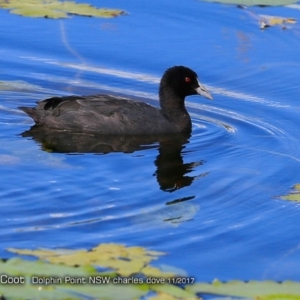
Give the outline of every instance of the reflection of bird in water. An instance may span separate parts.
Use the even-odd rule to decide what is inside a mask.
[[[43,127],[34,125],[31,129],[22,133],[22,137],[29,137],[41,144],[43,150],[48,152],[67,153],[99,153],[104,154],[112,152],[119,152],[130,153],[141,150],[153,148],[158,148],[160,142],[176,140],[181,140],[185,141],[189,138],[189,134],[144,135],[101,135],[94,133],[75,133],[62,130],[48,130]]]
[[[165,72],[161,80],[159,89],[160,109],[149,105],[143,102],[139,102],[113,96],[105,95],[56,97],[40,101],[35,108],[19,107],[35,120],[36,125],[46,129],[65,130],[79,133],[90,132],[94,132],[105,135],[149,135],[191,132],[191,119],[185,107],[184,101],[186,96],[199,94],[212,100],[211,95],[199,81],[196,73],[190,69],[182,66],[177,66],[169,69]]]
[[[157,166],[157,170],[154,175],[156,176],[161,189],[165,191],[172,192],[184,187],[191,185],[194,179],[198,177],[203,177],[209,174],[206,172],[197,176],[186,176],[186,174],[192,172],[196,166],[205,164],[203,160],[198,162],[184,163],[182,155],[182,151],[185,147],[183,144],[175,140],[167,142],[161,142],[159,149],[159,154],[156,159],[155,164]]]
[[[189,134],[149,135],[99,135],[90,133],[86,134],[72,133],[64,131],[50,130],[46,130],[42,127],[34,126],[31,129],[22,133],[22,137],[29,137],[41,144],[43,150],[48,152],[67,153],[93,153],[106,154],[112,152],[119,152],[130,153],[141,150],[158,148],[159,153],[154,163],[157,168],[155,175],[162,190],[171,192],[191,184],[195,178],[207,175],[207,172],[197,176],[186,176],[186,174],[192,171],[196,167],[205,163],[203,161],[188,163],[183,163],[182,152],[190,136]]]

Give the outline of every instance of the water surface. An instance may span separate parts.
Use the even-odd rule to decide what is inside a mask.
[[[299,23],[284,30],[279,26],[260,31],[256,17],[260,14],[300,18],[300,10],[284,7],[257,7],[245,10],[232,6],[196,1],[173,2],[166,0],[141,3],[134,1],[104,1],[100,5],[125,9],[130,14],[114,19],[103,19],[76,17],[64,20],[32,19],[17,16],[0,9],[2,23],[0,57],[0,82],[7,82],[0,92],[0,164],[2,172],[0,191],[2,220],[0,252],[2,258],[11,257],[5,248],[89,248],[101,243],[123,243],[130,246],[137,245],[169,253],[154,264],[167,264],[183,269],[199,281],[242,279],[300,280],[300,258],[299,243],[300,207],[298,203],[284,201],[277,197],[289,192],[294,184],[300,182],[299,103]],[[156,105],[158,84],[164,69],[174,65],[186,65],[195,70],[214,96],[214,102],[196,96],[187,98],[187,106],[193,121],[193,134],[187,142],[173,148],[156,143],[139,151],[102,154],[89,153],[83,154],[48,152],[41,144],[20,135],[34,124],[30,118],[16,108],[20,106],[33,106],[35,101],[52,96],[112,92],[135,97]],[[98,1],[88,1],[96,5]]]

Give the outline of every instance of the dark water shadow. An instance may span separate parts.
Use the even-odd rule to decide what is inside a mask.
[[[158,149],[159,154],[154,162],[157,168],[154,174],[162,191],[172,192],[187,186],[191,185],[195,178],[207,176],[208,172],[197,176],[187,176],[186,174],[192,172],[196,166],[205,164],[203,160],[196,162],[184,163],[182,152],[189,142],[190,134],[147,135],[98,135],[94,133],[74,133],[66,131],[52,130],[48,130],[34,125],[30,130],[26,131],[21,134],[24,137],[28,137],[41,145],[42,150],[49,152],[72,154],[82,154],[86,153],[101,154],[107,154],[113,152],[131,153],[147,149]]]
[[[158,149],[159,153],[155,161],[157,168],[155,175],[159,184],[160,188],[165,191],[172,192],[187,186],[190,186],[195,179],[199,177],[204,177],[209,174],[206,172],[202,174],[195,176],[189,176],[186,174],[190,173],[197,167],[204,164],[205,162],[204,160],[200,160],[196,162],[185,163],[182,154],[185,147],[188,142],[188,140],[184,143],[177,140],[161,141]],[[174,203],[181,201],[174,201]],[[170,202],[169,204],[174,204]]]

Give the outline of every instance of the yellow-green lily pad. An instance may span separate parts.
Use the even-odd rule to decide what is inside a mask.
[[[56,250],[41,249],[37,250],[15,249],[11,248],[6,250],[22,255],[32,255],[40,258],[35,261],[29,261],[18,258],[13,258],[6,261],[0,261],[0,272],[12,280],[24,280],[19,284],[0,284],[0,298],[11,299],[88,299],[86,298],[112,300],[119,299],[126,300],[146,298],[150,300],[198,300],[200,296],[209,294],[215,298],[226,297],[230,299],[234,297],[264,300],[300,300],[300,282],[288,281],[281,282],[269,281],[250,281],[246,282],[237,280],[225,282],[216,280],[211,283],[197,283],[181,286],[175,284],[177,278],[172,274],[164,272],[150,265],[150,262],[164,254],[163,252],[150,251],[141,247],[128,247],[118,244],[101,244],[90,250],[81,249],[77,250],[62,249]],[[113,270],[99,272],[99,265]],[[143,276],[135,278],[136,272]],[[297,189],[300,190],[300,185],[296,185]],[[132,280],[136,280],[135,285]]]
[[[281,199],[293,201],[300,202],[300,184],[296,184],[293,186],[293,190],[290,194],[283,196],[280,197]]]
[[[160,299],[179,300],[198,300],[199,298],[192,292],[179,287],[168,281],[168,277],[174,275],[160,270],[148,264],[165,253],[145,249],[141,247],[128,247],[117,244],[102,244],[88,251],[84,249],[74,250],[65,249],[53,250],[43,249],[37,250],[15,249],[11,248],[6,250],[21,255],[33,255],[40,259],[35,261],[29,261],[18,258],[9,259],[5,262],[0,260],[0,266],[1,272],[12,278],[24,278],[24,282],[16,286],[12,285],[0,284],[0,296],[10,299],[85,299],[89,298],[96,299],[114,300],[119,299],[126,300],[139,299],[155,292]],[[114,270],[112,271],[97,271],[100,265]],[[143,277],[134,277],[137,272]]]
[[[95,295],[109,295],[114,296],[111,298],[107,297],[107,299],[117,299],[117,292],[119,296],[123,293],[132,297],[139,297],[145,293],[139,288],[131,286],[121,286],[117,287],[110,285],[90,285],[88,282],[90,277],[99,276],[109,278],[109,274],[98,273],[95,268],[91,266],[85,267],[72,267],[59,264],[50,264],[39,260],[35,261],[28,261],[17,258],[13,258],[6,261],[0,261],[1,276],[0,293],[0,298],[11,299],[81,299],[84,297],[95,297]],[[75,281],[79,282],[81,278],[81,284],[71,284]]]
[[[188,297],[184,297],[176,296],[164,293],[165,292],[156,292],[158,293],[154,296],[149,297],[148,300],[198,300],[202,298],[196,297],[198,296]]]
[[[206,0],[204,1],[211,2],[216,2],[228,4],[232,4],[250,6],[260,5],[275,6],[279,6],[292,4],[297,2],[297,0]]]
[[[89,251],[85,250],[79,250],[73,251],[61,249],[62,250],[49,250],[45,249],[33,250],[19,249],[9,248],[8,251],[23,255],[32,255],[52,263],[57,264],[61,263],[70,266],[77,266],[94,265],[115,270],[119,274],[123,276],[129,276],[138,273],[142,273],[147,276],[164,277],[171,277],[176,275],[169,272],[163,272],[158,268],[148,265],[151,261],[156,259],[165,253],[147,250],[141,247],[128,247],[118,244],[101,244]]]
[[[182,289],[176,286],[169,284],[162,284],[158,285],[153,285],[152,284],[151,289],[157,292],[159,296],[165,295],[164,296],[166,297],[164,298],[161,299],[173,299],[170,297],[174,297],[174,299],[175,299],[196,300],[201,299],[197,297],[193,291],[188,291],[184,289]],[[167,298],[168,295],[169,298]]]
[[[22,1],[16,0],[0,0],[0,8],[9,9],[10,13],[17,14],[22,16],[31,17],[41,17],[57,19],[60,18],[66,18],[71,15],[75,15],[93,17],[97,17],[108,18],[115,17],[121,15],[125,13],[124,11],[119,9],[115,9],[97,8],[88,4],[84,3],[78,3],[71,1],[45,0],[26,0]]]
[[[285,18],[277,16],[261,15],[259,15],[260,28],[263,29],[273,26],[277,26],[278,25],[283,27],[281,28],[285,28],[286,25],[290,24],[294,24],[298,21],[294,18]]]
[[[223,282],[216,280],[211,283],[199,283],[191,285],[186,287],[187,290],[195,293],[206,294],[218,295],[235,297],[239,297],[256,299],[283,300],[300,300],[300,282],[286,281],[280,283],[272,281],[252,281],[246,282],[235,280],[233,281]]]

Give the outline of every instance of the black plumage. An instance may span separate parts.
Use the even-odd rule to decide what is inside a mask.
[[[103,95],[55,97],[38,102],[36,107],[32,108],[26,107],[19,107],[25,112],[34,119],[37,126],[48,129],[63,130],[82,133],[87,132],[97,132],[98,134],[121,135],[148,135],[191,132],[191,119],[185,107],[184,101],[186,96],[198,94],[208,98],[213,99],[207,90],[199,81],[196,73],[190,69],[182,66],[176,66],[167,70],[164,74],[161,80],[159,90],[160,108],[154,107],[146,103],[109,95]]]

